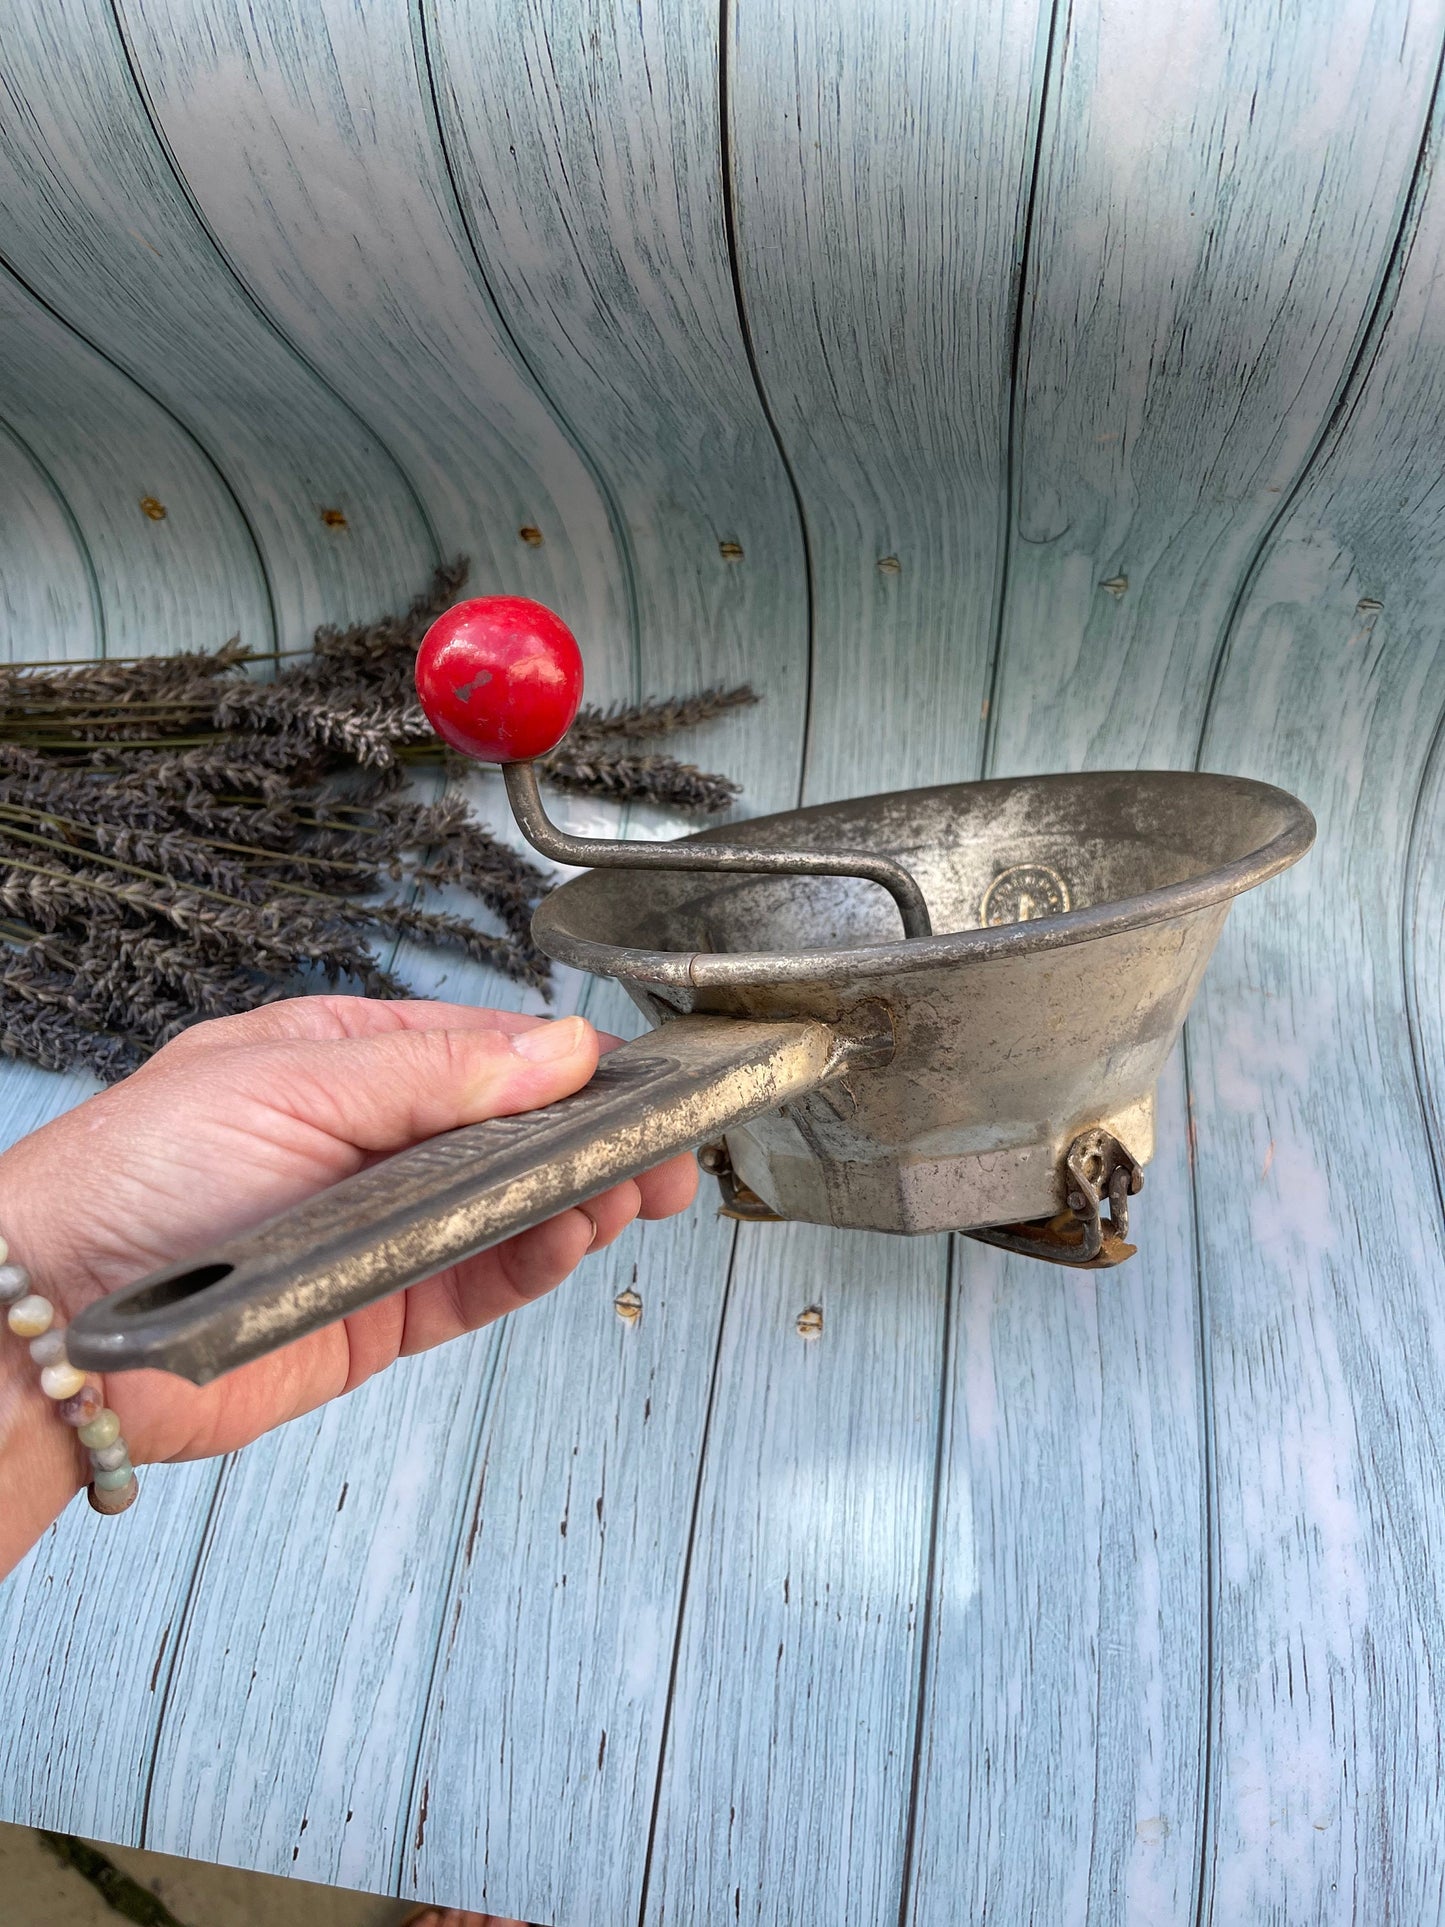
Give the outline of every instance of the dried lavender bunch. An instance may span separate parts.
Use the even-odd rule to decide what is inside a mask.
[[[357,803],[330,777],[297,785],[281,799],[268,781],[270,771],[220,802],[209,789],[175,781],[173,766],[142,758],[116,782],[106,773],[69,769],[11,752],[0,764],[0,984],[0,1048],[56,1066],[64,1034],[73,1037],[71,1063],[105,1076],[122,1075],[187,1024],[327,984],[387,997],[410,994],[405,983],[379,960],[378,945],[405,939],[457,950],[530,984],[546,987],[546,964],[530,941],[530,912],[546,886],[539,870],[491,839],[456,807],[419,804],[391,795]],[[481,898],[469,917],[416,902],[415,891],[434,876]],[[405,884],[405,894],[383,893],[389,881]]]
[[[467,563],[460,559],[439,568],[428,591],[414,599],[405,616],[389,616],[344,630],[326,627],[316,632],[313,658],[280,674],[271,684],[227,682],[215,709],[215,720],[220,726],[272,730],[300,746],[344,752],[363,765],[388,767],[401,746],[436,742],[416,697],[413,676],[416,649],[432,620],[455,600],[467,574]]]
[[[384,772],[439,757],[439,746],[415,697],[412,676],[416,648],[432,619],[455,600],[467,573],[461,559],[439,568],[429,588],[404,612],[343,629],[319,629],[311,655],[262,683],[249,672],[259,660],[234,640],[218,652],[56,668],[18,665],[0,669],[0,746],[25,745],[56,758],[81,759],[98,744],[153,747],[183,760],[170,773],[216,788],[216,778],[261,761],[276,770],[283,788],[298,766],[321,772],[347,766]],[[639,755],[628,745],[704,724],[756,700],[750,687],[583,710],[563,746],[542,764],[542,774],[562,790],[624,801],[646,801],[690,813],[712,813],[729,806],[738,790],[728,779],[654,752]]]
[[[576,742],[570,733],[558,750],[544,760],[541,767],[546,780],[559,790],[626,801],[645,801],[689,814],[711,814],[729,808],[741,787],[724,776],[703,771],[667,756],[601,753],[586,737]]]
[[[580,711],[570,735],[575,738],[619,738],[635,740],[667,734],[702,725],[737,708],[754,705],[759,699],[748,684],[730,688],[715,686],[688,698],[650,699],[636,705],[614,704],[605,709],[589,705]]]
[[[259,682],[256,659],[235,640],[216,652],[74,665],[0,666],[0,1052],[109,1079],[124,1075],[188,1024],[329,984],[387,997],[411,994],[380,954],[402,940],[454,950],[545,990],[549,966],[530,941],[530,914],[547,886],[539,869],[476,822],[459,796],[426,803],[407,792],[406,771],[423,761],[449,766],[413,697],[414,651],[433,616],[453,601],[466,575],[461,562],[446,566],[404,614],[317,634],[312,655]],[[726,808],[738,791],[728,779],[633,745],[710,720],[754,699],[750,690],[722,690],[584,713],[543,772],[560,789],[704,812]],[[433,907],[421,895],[438,887],[465,894],[473,906]]]

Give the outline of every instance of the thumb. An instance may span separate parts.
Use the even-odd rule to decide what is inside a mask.
[[[586,1020],[575,1016],[511,1034],[498,1030],[438,1029],[253,1047],[245,1052],[255,1091],[272,1111],[365,1154],[387,1153],[465,1124],[539,1108],[577,1090],[589,1080],[600,1056],[598,1035]]]

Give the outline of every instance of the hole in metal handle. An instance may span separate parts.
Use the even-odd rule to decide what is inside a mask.
[[[220,1262],[195,1267],[157,1281],[148,1287],[124,1298],[117,1298],[112,1308],[116,1316],[129,1319],[143,1316],[189,1299],[230,1276],[236,1268],[233,1264]]]

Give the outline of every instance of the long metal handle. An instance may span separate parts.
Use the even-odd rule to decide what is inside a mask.
[[[512,811],[526,840],[548,859],[580,867],[620,867],[745,873],[854,876],[877,884],[890,893],[899,912],[905,938],[926,938],[932,934],[931,920],[922,889],[911,873],[894,859],[862,851],[826,852],[795,849],[777,850],[744,843],[626,840],[573,837],[547,817],[535,765],[527,760],[503,765],[504,781]]]
[[[608,1054],[585,1089],[545,1109],[464,1127],[388,1159],[249,1232],[94,1302],[66,1330],[67,1353],[74,1364],[97,1373],[158,1366],[200,1384],[507,1238],[672,1155],[819,1086],[866,1049],[819,1021],[685,1017]]]

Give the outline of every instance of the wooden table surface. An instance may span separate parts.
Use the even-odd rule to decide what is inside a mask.
[[[1142,1253],[1121,1272],[1075,1278],[969,1244],[687,1219],[630,1236],[540,1307],[385,1378],[225,1462],[151,1471],[138,1509],[112,1524],[74,1507],[0,1594],[0,1818],[557,1923],[1169,1924],[1427,1923],[1444,1918],[1445,1342],[1440,1154],[1445,926],[1445,187],[1435,173],[1445,0],[1058,0],[725,0],[411,0],[10,0],[0,131],[0,607],[16,658],[305,641],[312,625],[404,602],[443,554],[470,553],[474,586],[537,594],[577,628],[602,698],[750,678],[766,700],[689,747],[744,779],[747,810],[989,772],[1199,764],[1295,789],[1320,818],[1314,856],[1236,910],[1161,1095],[1160,1148],[1138,1208]],[[0,1075],[10,1139],[89,1088],[9,1064]],[[616,995],[569,978],[559,1004],[616,1019]],[[483,972],[452,970],[443,994],[497,999]]]

